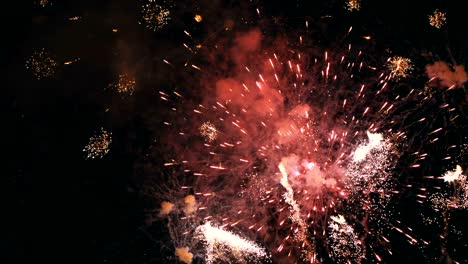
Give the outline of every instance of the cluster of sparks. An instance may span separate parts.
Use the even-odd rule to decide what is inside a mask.
[[[142,16],[143,22],[147,28],[153,31],[157,31],[167,25],[170,20],[170,16],[171,14],[170,10],[166,8],[162,5],[158,4],[156,0],[147,0],[142,6]]]
[[[36,0],[35,3],[40,6],[42,7],[46,7],[48,5],[52,3],[48,0]]]
[[[408,58],[403,57],[399,56],[396,56],[389,58],[387,65],[388,69],[391,71],[392,77],[398,79],[407,77],[410,74],[413,67],[412,61]]]
[[[34,76],[39,80],[53,76],[56,71],[58,64],[55,59],[51,56],[51,54],[44,49],[40,49],[42,50],[35,51],[31,56],[26,62],[26,68],[31,71]]]
[[[97,132],[89,139],[89,143],[84,147],[83,151],[84,151],[86,155],[86,159],[99,159],[106,155],[109,151],[110,144],[112,143],[112,134],[104,129],[105,128],[102,128]]]
[[[436,10],[432,13],[434,14],[429,15],[429,21],[430,25],[439,29],[443,27],[445,25],[446,21],[446,15],[445,13],[438,10]]]
[[[206,223],[196,228],[196,232],[205,245],[206,251],[206,263],[210,264],[213,263],[219,263],[225,261],[229,262],[229,259],[235,259],[240,263],[261,263],[262,260],[266,259],[267,255],[266,250],[255,243],[239,236],[233,233],[217,227],[212,226],[210,222],[206,222]]]
[[[124,94],[132,95],[135,89],[136,81],[133,77],[127,74],[120,74],[117,81],[114,83],[110,84],[111,89],[112,88],[119,93]]]
[[[218,134],[218,132],[215,126],[210,122],[205,122],[200,126],[199,131],[200,129],[200,134],[208,141],[212,142],[213,141],[217,138]]]
[[[361,7],[361,5],[360,0],[348,0],[346,3],[346,9],[352,12],[353,11],[358,11]]]
[[[443,211],[449,209],[464,209],[468,208],[468,185],[467,176],[462,174],[463,170],[461,166],[457,165],[454,171],[447,171],[441,178],[449,185],[446,192],[438,193],[432,195],[431,198],[434,210],[439,211]]]
[[[329,227],[330,233],[328,238],[331,248],[331,254],[337,263],[361,263],[363,256],[363,246],[359,238],[356,234],[352,226],[347,223],[345,218],[341,215],[336,216],[330,216]]]

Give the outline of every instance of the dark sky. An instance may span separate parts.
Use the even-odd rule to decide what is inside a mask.
[[[175,1],[171,23],[155,33],[139,24],[141,1],[113,0],[83,0],[67,1],[51,0],[51,5],[43,7],[28,1],[22,1],[4,10],[2,49],[5,75],[2,87],[7,116],[4,125],[4,170],[2,184],[7,204],[2,215],[6,222],[2,236],[6,241],[2,263],[30,263],[36,261],[71,263],[174,263],[166,257],[173,252],[163,223],[146,226],[146,211],[155,207],[145,199],[142,190],[148,173],[146,156],[154,154],[151,143],[159,137],[159,126],[164,112],[157,93],[158,87],[167,88],[191,73],[174,71],[162,62],[162,58],[179,56],[184,37],[183,30],[188,29],[199,39],[210,39],[210,34],[224,23],[219,17],[226,14],[236,20],[242,15],[254,19],[256,12],[239,12],[245,6],[259,6],[266,18],[278,17],[282,19],[281,30],[295,27],[306,19],[330,15],[337,27],[346,28],[352,25],[356,32],[371,36],[379,42],[383,50],[392,48],[392,52],[415,57],[423,63],[434,59],[461,64],[467,63],[466,11],[460,1],[362,1],[361,11],[353,13],[347,12],[340,1],[240,1]],[[60,63],[54,76],[37,81],[24,64],[34,51],[46,47]],[[113,132],[113,142],[108,155],[99,160],[86,160],[82,150],[93,133],[102,126]],[[105,89],[123,67],[136,73],[138,86],[134,95],[124,98]],[[410,260],[414,263],[422,263],[425,252],[409,245],[402,238],[401,244],[396,246],[396,257],[387,263]],[[427,16],[437,8],[447,13],[449,22],[443,30],[437,30],[429,26]],[[453,132],[453,139],[445,144],[460,144],[466,127]],[[192,20],[195,13],[203,13],[204,20],[201,25]],[[466,242],[455,242],[454,248],[466,249]],[[466,93],[463,89],[457,102],[465,103]],[[457,260],[465,264],[468,259],[456,252]],[[245,25],[239,23],[234,30],[248,28],[256,23]],[[466,222],[466,215],[460,212],[456,221]],[[433,171],[441,170],[444,165],[430,164]],[[77,58],[81,59],[69,66],[62,63]],[[402,205],[402,212],[411,211],[411,206]],[[80,21],[67,20],[74,16],[80,16]]]

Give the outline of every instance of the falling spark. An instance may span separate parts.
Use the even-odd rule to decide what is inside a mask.
[[[213,141],[217,138],[218,134],[218,131],[214,125],[210,122],[205,122],[200,126],[199,131],[200,129],[200,133],[207,141],[211,142]]]

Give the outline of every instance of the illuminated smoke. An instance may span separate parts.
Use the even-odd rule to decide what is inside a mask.
[[[444,87],[460,87],[468,80],[468,76],[463,65],[456,65],[451,67],[446,63],[442,61],[437,61],[432,64],[426,65],[426,72],[429,78],[432,79],[436,78],[436,81],[431,81],[429,85],[440,85]]]
[[[196,199],[194,195],[189,195],[184,198],[184,204],[185,206],[183,210],[186,216],[193,214],[197,209],[197,206]]]
[[[192,263],[193,255],[189,250],[189,248],[187,247],[182,247],[180,248],[176,248],[176,250],[175,254],[179,259],[181,261],[187,264],[188,264]]]
[[[168,214],[172,211],[174,210],[175,205],[169,202],[165,201],[164,200],[161,204],[160,215],[163,216]]]

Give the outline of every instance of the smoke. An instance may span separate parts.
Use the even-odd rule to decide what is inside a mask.
[[[326,172],[321,170],[319,166],[315,163],[307,159],[301,159],[297,154],[293,154],[286,157],[282,158],[281,162],[285,168],[290,180],[293,184],[293,186],[303,188],[313,193],[317,193],[322,191],[324,187],[327,188],[333,188],[337,183],[337,179],[341,173],[338,173],[331,168]]]
[[[160,216],[164,216],[170,213],[174,209],[175,205],[169,202],[165,201],[164,201],[161,203]]]
[[[438,82],[435,83],[435,85],[441,85],[445,87],[462,86],[468,79],[468,75],[465,70],[463,65],[456,65],[452,67],[446,63],[442,61],[438,61],[433,64],[426,65],[426,71],[429,78],[437,78]]]
[[[193,255],[189,250],[189,248],[187,247],[182,247],[180,248],[176,248],[176,250],[175,254],[179,259],[181,261],[187,264],[188,264],[192,263]]]
[[[193,213],[197,210],[197,206],[196,199],[194,195],[188,195],[184,198],[184,202],[185,206],[183,210],[185,214],[185,215],[189,215]]]

